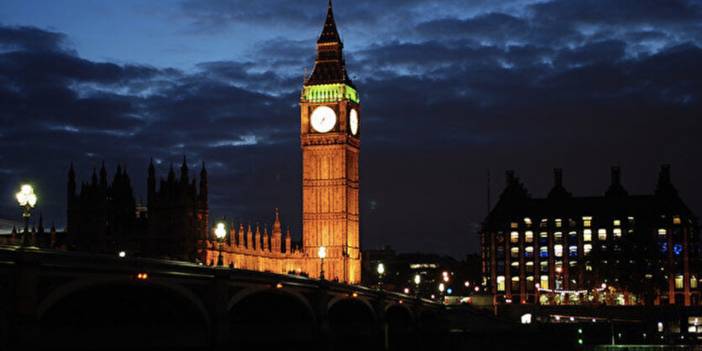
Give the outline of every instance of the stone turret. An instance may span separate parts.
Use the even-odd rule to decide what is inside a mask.
[[[273,225],[272,232],[272,236],[271,240],[272,246],[271,250],[274,252],[279,253],[281,252],[281,247],[282,233],[281,226],[278,209],[276,207],[275,212],[275,219]]]

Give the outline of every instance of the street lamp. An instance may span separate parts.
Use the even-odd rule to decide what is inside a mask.
[[[378,279],[378,289],[381,290],[382,288],[382,279],[385,272],[385,267],[383,263],[381,262],[382,263],[378,263],[377,267]]]
[[[416,288],[415,292],[418,297],[419,295],[419,288],[421,281],[421,276],[418,274],[417,273],[414,277],[414,282],[416,286]]]
[[[226,235],[226,230],[225,225],[223,222],[219,222],[216,227],[214,231],[216,237],[219,244],[219,253],[217,262],[217,266],[221,267],[222,265],[223,267],[223,257],[222,253],[223,247],[223,241]]]
[[[31,209],[35,206],[37,201],[37,197],[32,186],[28,184],[25,184],[21,186],[20,192],[16,193],[16,198],[23,213],[22,214],[25,224],[24,232],[22,242],[22,246],[29,246],[29,221],[31,214]]]
[[[320,280],[324,280],[324,260],[327,254],[326,249],[324,246],[320,246],[318,250],[318,255],[321,261],[320,262]]]

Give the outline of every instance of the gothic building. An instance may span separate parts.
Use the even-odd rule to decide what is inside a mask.
[[[319,247],[325,247],[327,255],[324,261],[325,278],[351,283],[361,282],[361,258],[359,236],[359,201],[360,103],[358,94],[346,70],[343,54],[343,44],[338,33],[330,1],[323,30],[317,41],[317,53],[314,68],[303,84],[300,101],[300,124],[303,180],[302,209],[303,225],[301,250],[292,250],[288,233],[282,246],[279,218],[277,212],[271,235],[257,227],[255,232],[240,226],[238,231],[231,230],[228,240],[222,247],[224,264],[238,268],[285,273],[292,271],[304,272],[313,277],[320,277],[322,261],[319,255]],[[219,244],[211,237],[205,244],[207,262],[216,262],[219,254]]]
[[[580,304],[655,304],[700,305],[700,245],[697,219],[681,199],[671,180],[670,167],[662,166],[655,191],[652,195],[630,195],[621,183],[619,168],[612,168],[611,184],[602,197],[575,197],[563,187],[561,170],[556,170],[553,188],[545,198],[532,198],[526,188],[512,172],[507,172],[507,184],[497,203],[485,220],[480,235],[484,285],[495,297],[495,303]]]
[[[146,209],[136,203],[129,175],[126,170],[118,166],[112,181],[108,181],[107,172],[103,164],[98,174],[94,169],[90,182],[83,183],[78,193],[75,172],[72,164],[68,172],[66,246],[72,250],[107,253],[115,253],[122,250],[141,256],[194,260],[203,254],[196,244],[204,238],[207,232],[207,173],[203,164],[200,174],[199,185],[195,179],[191,179],[185,158],[180,170],[180,176],[176,177],[172,166],[166,179],[160,179],[158,190],[154,163],[149,164],[147,183],[147,198]]]

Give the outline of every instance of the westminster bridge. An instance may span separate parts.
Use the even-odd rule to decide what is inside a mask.
[[[263,349],[302,350],[351,349],[428,349],[447,330],[442,320],[443,306],[435,302],[397,293],[294,276],[225,268],[209,267],[186,262],[89,254],[14,247],[0,247],[0,350],[23,349],[117,349],[202,350]]]

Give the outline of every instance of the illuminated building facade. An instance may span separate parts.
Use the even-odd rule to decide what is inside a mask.
[[[670,167],[662,166],[655,191],[653,195],[629,195],[622,185],[618,168],[612,168],[611,185],[603,197],[574,197],[563,187],[561,170],[555,170],[555,184],[546,198],[533,199],[513,172],[507,172],[507,184],[498,202],[485,220],[480,234],[483,277],[485,287],[495,295],[495,303],[586,304],[700,305],[699,272],[699,231],[696,218],[681,199],[671,181]]]
[[[300,251],[292,250],[288,244],[281,250],[279,219],[277,215],[271,234],[259,234],[263,241],[256,239],[260,229],[253,233],[240,227],[236,235],[236,245],[224,245],[224,262],[238,268],[285,273],[292,271],[301,271],[313,277],[320,276],[322,259],[318,256],[320,246],[327,248],[324,263],[325,278],[350,283],[358,283],[361,279],[361,258],[359,236],[359,203],[360,103],[357,91],[347,73],[343,53],[343,44],[338,33],[330,2],[324,27],[317,43],[317,55],[313,71],[305,80],[300,97],[301,138],[303,182],[302,187],[302,246]],[[207,262],[216,261],[219,254],[217,241],[207,240],[205,258]],[[238,241],[242,237],[251,238],[253,234],[253,240]]]

